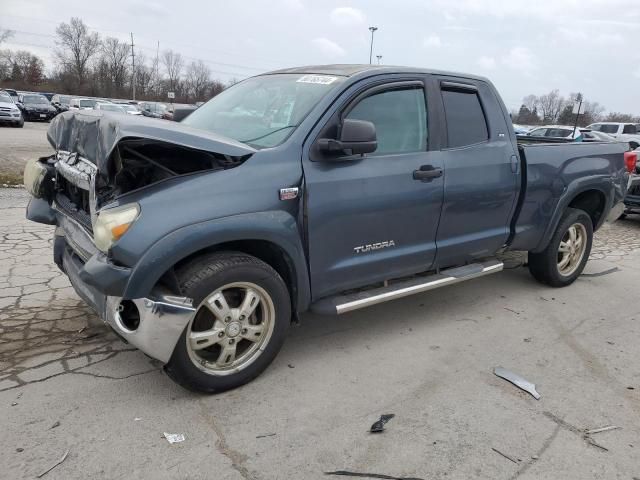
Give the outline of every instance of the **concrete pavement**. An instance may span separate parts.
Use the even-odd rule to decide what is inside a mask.
[[[640,476],[640,307],[635,300],[640,278],[640,218],[635,216],[599,231],[587,272],[572,287],[556,290],[537,285],[516,255],[508,260],[509,271],[338,317],[304,316],[272,366],[253,383],[221,395],[205,396],[188,393],[170,381],[158,364],[113,336],[78,298],[50,258],[52,228],[24,221],[25,192],[4,188],[0,192],[0,424],[0,478],[34,478],[70,451],[65,461],[45,475],[44,479],[298,479],[329,478],[323,472],[343,470],[428,479],[630,479]],[[498,364],[535,382],[542,398],[537,400],[491,373]],[[368,427],[383,413],[395,413],[383,434],[368,434]],[[601,448],[587,443],[582,430],[614,424],[623,428],[592,435]],[[169,445],[162,432],[185,434],[186,441]],[[513,458],[515,463],[495,452],[492,447]]]

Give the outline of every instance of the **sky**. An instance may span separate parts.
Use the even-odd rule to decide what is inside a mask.
[[[110,0],[106,2],[79,0],[0,0],[0,27],[14,30],[14,37],[1,48],[28,49],[41,56],[51,65],[57,24],[78,15],[95,32],[129,41],[133,32],[137,54],[155,58],[157,48],[178,50],[188,61],[201,59],[208,65],[214,76],[224,81],[243,78],[279,68],[302,65],[336,63],[368,63],[371,36],[368,27],[375,26],[373,61],[381,54],[383,64],[412,66],[457,71],[483,75],[493,81],[510,109],[517,109],[523,97],[529,94],[541,95],[557,87],[563,95],[582,91],[586,100],[599,102],[609,111],[640,114],[640,0],[233,0],[191,0],[180,2],[160,0]]]

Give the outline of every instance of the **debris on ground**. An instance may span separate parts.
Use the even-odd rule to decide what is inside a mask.
[[[16,406],[19,404],[17,402],[13,402],[12,401],[11,406]]]
[[[60,459],[54,464],[46,470],[38,475],[37,474],[37,478],[41,478],[42,477],[61,464],[65,461],[70,452],[69,448]]]
[[[335,471],[333,472],[325,472],[325,475],[348,476],[364,478],[372,478],[390,480],[425,480],[420,478],[414,477],[399,477],[382,474],[371,473],[367,473],[344,471]]]
[[[492,446],[492,450],[508,460],[516,464],[518,464],[518,461],[512,457],[508,455],[493,447]]]
[[[383,431],[384,429],[385,424],[390,420],[395,417],[395,414],[385,414],[381,415],[379,420],[378,420],[371,426],[370,431],[372,433],[379,433]]]
[[[52,429],[56,428],[60,426],[60,422],[58,421],[57,421],[49,428]]]
[[[620,271],[619,267],[614,267],[607,270],[601,272],[593,273],[582,273],[581,276],[588,277],[597,277],[606,275]]]
[[[270,433],[272,434],[267,434],[256,436],[256,439],[271,437],[276,436],[276,433]]]
[[[536,386],[532,383],[515,373],[505,369],[502,367],[495,367],[494,370],[495,375],[508,381],[516,386],[521,389],[532,395],[536,400],[539,400],[541,396],[536,390]]]
[[[184,434],[172,434],[164,432],[164,436],[170,444],[182,442],[186,439],[185,438]]]
[[[287,367],[292,369],[296,367],[295,366],[291,364],[286,365],[289,366]]]
[[[16,447],[16,452],[20,453],[24,451],[24,448],[20,447],[18,447],[17,449]]]
[[[587,435],[591,435],[603,432],[614,430],[621,429],[621,427],[613,425],[609,425],[609,426],[600,427],[600,428],[586,430],[585,433]]]

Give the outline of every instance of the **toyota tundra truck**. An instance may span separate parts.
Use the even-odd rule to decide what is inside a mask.
[[[336,315],[502,271],[499,254],[508,250],[528,251],[528,268],[535,279],[554,288],[568,286],[580,275],[588,259],[594,233],[607,218],[617,218],[622,211],[629,172],[635,167],[635,156],[628,155],[629,143],[596,143],[518,144],[507,110],[493,85],[483,77],[412,68],[363,65],[333,65],[286,69],[249,78],[223,91],[179,123],[93,111],[63,112],[51,124],[47,136],[56,154],[30,162],[25,171],[25,184],[31,195],[26,218],[55,226],[52,257],[79,294],[120,337],[162,363],[169,376],[184,387],[203,392],[218,392],[244,384],[263,372],[280,350],[292,322],[305,311]]]

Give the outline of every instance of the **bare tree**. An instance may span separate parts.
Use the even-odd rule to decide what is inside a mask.
[[[5,49],[2,53],[2,58],[8,63],[10,70],[9,75],[4,74],[12,80],[26,86],[32,86],[40,84],[45,80],[44,69],[44,63],[42,59],[28,51],[24,50],[13,51]]]
[[[565,98],[560,95],[559,90],[556,89],[546,94],[539,97],[539,108],[542,114],[543,120],[546,123],[556,123],[561,113],[565,106],[566,102]]]
[[[173,51],[174,50],[165,50],[162,55],[162,62],[165,67],[168,78],[170,91],[174,91],[177,87],[182,72],[183,64],[183,60],[181,54]]]
[[[101,61],[104,65],[108,77],[106,82],[113,93],[117,95],[123,95],[125,92],[125,85],[128,77],[129,69],[128,61],[129,57],[129,44],[112,37],[108,37],[102,42],[101,53]]]
[[[539,98],[535,95],[531,94],[523,98],[523,100],[522,105],[523,105],[531,112],[537,109],[537,108],[539,104]]]
[[[210,69],[200,60],[196,62],[192,61],[189,65],[186,72],[185,85],[187,90],[186,94],[194,100],[203,100],[206,94],[207,88],[210,84]]]
[[[57,46],[55,53],[57,59],[64,69],[72,73],[75,78],[77,88],[81,87],[87,78],[89,69],[89,62],[99,50],[101,42],[97,33],[90,33],[87,27],[80,18],[73,17],[69,23],[61,23],[56,29],[57,38],[56,42]]]
[[[12,30],[6,29],[0,29],[0,44],[9,39],[12,37],[14,32]]]

